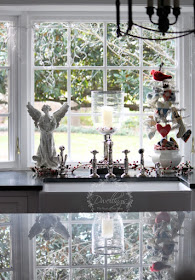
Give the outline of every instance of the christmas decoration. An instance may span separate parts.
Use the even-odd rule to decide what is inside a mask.
[[[147,100],[150,106],[154,110],[154,114],[148,117],[145,122],[149,138],[152,139],[156,133],[160,134],[162,138],[154,146],[154,154],[152,157],[153,162],[155,163],[159,162],[163,168],[168,169],[174,168],[179,164],[181,160],[181,156],[179,152],[179,146],[176,140],[172,137],[168,137],[168,134],[172,131],[177,129],[178,131],[176,137],[181,139],[185,142],[187,142],[191,134],[191,130],[186,128],[186,127],[180,114],[184,111],[183,107],[182,109],[178,108],[178,103],[176,103],[176,95],[177,91],[170,81],[172,77],[171,75],[167,75],[162,72],[163,63],[161,63],[159,71],[153,70],[152,69],[151,74],[156,83],[159,83],[159,85],[154,87],[152,93],[147,94]]]

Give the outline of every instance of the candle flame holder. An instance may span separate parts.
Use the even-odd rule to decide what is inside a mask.
[[[94,125],[99,133],[103,135],[104,135],[104,157],[102,162],[101,160],[101,164],[105,163],[106,166],[108,164],[109,156],[109,145],[112,141],[110,136],[118,130],[120,128],[123,115],[124,101],[124,93],[120,91],[92,91],[92,117]],[[109,158],[111,159],[112,154]]]
[[[98,255],[117,255],[123,253],[124,249],[124,229],[122,219],[119,213],[97,213],[95,215],[92,227],[92,253]]]

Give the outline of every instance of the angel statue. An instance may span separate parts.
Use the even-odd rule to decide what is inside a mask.
[[[48,114],[50,110],[51,112],[51,107],[48,105],[43,105],[42,109],[41,109],[44,113],[44,114],[38,110],[36,109],[28,102],[27,108],[30,115],[34,121],[35,126],[40,129],[40,143],[37,151],[37,155],[32,157],[34,161],[38,162],[36,163],[37,167],[55,168],[57,167],[59,162],[56,153],[55,145],[53,135],[53,131],[59,126],[60,122],[60,121],[65,115],[68,110],[69,106],[68,107],[67,103],[63,104],[61,108],[53,113],[53,115]]]
[[[36,217],[36,220],[34,224],[31,228],[28,236],[31,241],[32,239],[32,238],[41,233],[43,233],[43,237],[45,240],[49,240],[53,237],[54,233],[56,233],[60,235],[67,240],[68,240],[70,236],[68,231],[64,225],[61,222],[59,217],[55,215],[51,214],[43,214]]]

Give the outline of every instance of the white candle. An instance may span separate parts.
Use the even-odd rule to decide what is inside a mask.
[[[113,112],[112,108],[108,106],[104,106],[102,112],[103,123],[103,127],[111,128],[113,125],[112,121],[113,119]]]
[[[113,220],[111,219],[103,219],[102,222],[102,237],[107,238],[112,238],[113,236]]]

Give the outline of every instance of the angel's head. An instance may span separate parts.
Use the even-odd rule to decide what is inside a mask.
[[[41,110],[45,113],[49,113],[47,112],[51,111],[51,107],[48,105],[43,105],[42,109]]]

